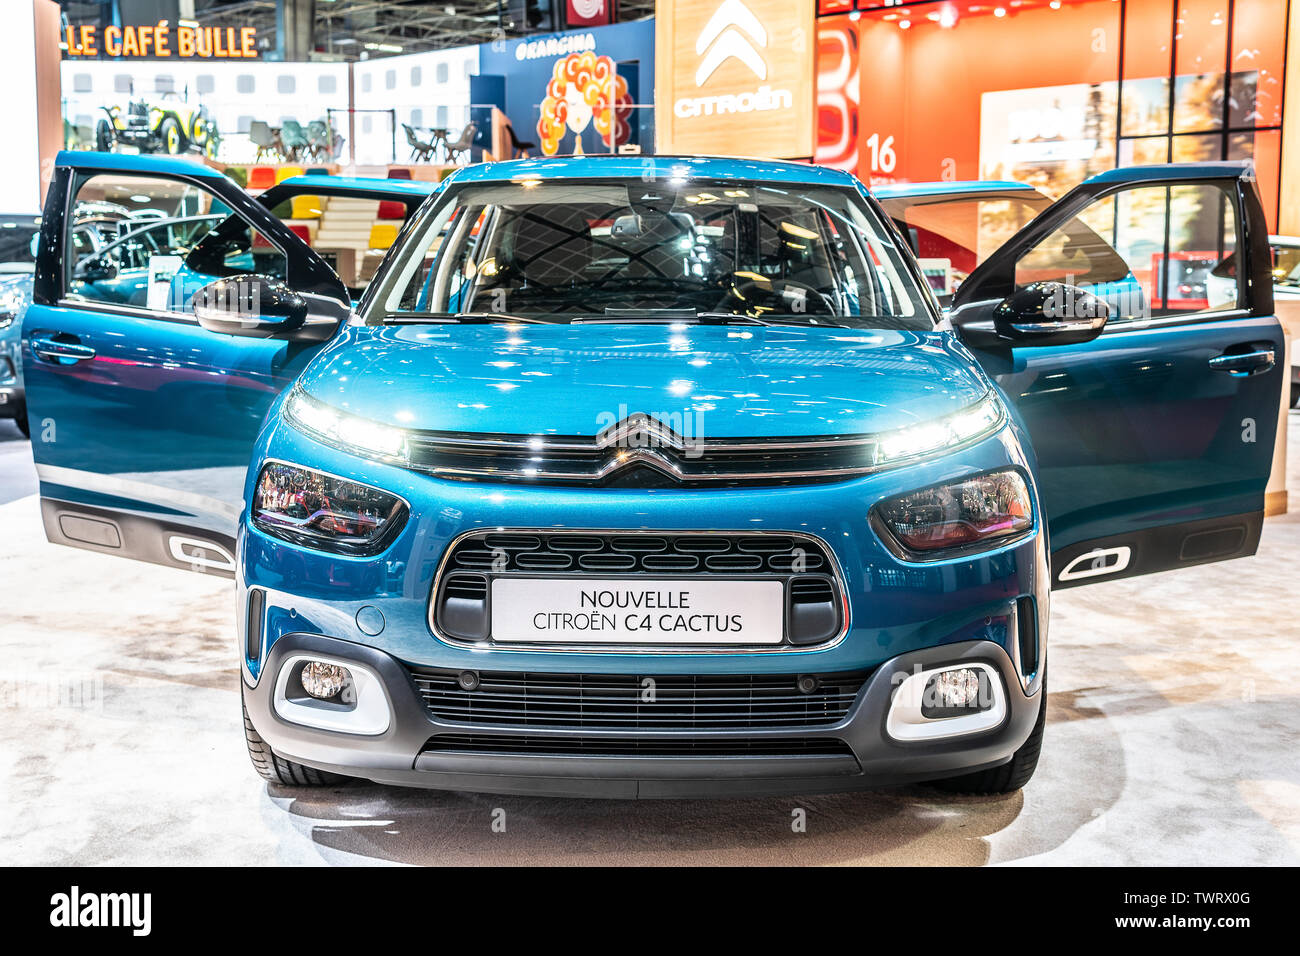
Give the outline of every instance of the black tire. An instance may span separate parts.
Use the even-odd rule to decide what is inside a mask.
[[[283,786],[296,787],[314,787],[337,786],[348,782],[354,778],[309,767],[277,756],[259,735],[250,720],[241,687],[241,702],[247,749],[254,768],[263,779]]]
[[[1024,787],[1034,774],[1041,751],[1045,728],[1047,694],[1045,684],[1041,693],[1040,710],[1034,727],[1029,737],[1014,754],[1010,762],[997,767],[933,781],[930,785],[948,792],[973,795],[1003,795],[1012,793]]]
[[[100,119],[97,124],[96,128],[95,147],[98,152],[112,152],[114,141],[114,135],[112,127],[108,120]]]
[[[168,117],[162,123],[159,129],[159,139],[162,152],[172,155],[177,155],[186,151],[188,147],[188,142],[180,125],[175,118]]]

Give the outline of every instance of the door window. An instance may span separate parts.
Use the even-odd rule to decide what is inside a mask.
[[[1110,194],[1093,202],[1028,251],[1016,262],[1016,287],[1036,281],[1057,281],[1086,288],[1107,302],[1112,311],[1108,328],[1163,317],[1184,316],[1237,308],[1240,303],[1237,258],[1239,228],[1236,203],[1225,189],[1213,182],[1164,186],[1141,186]]]
[[[68,247],[66,286],[69,299],[130,306],[161,312],[188,312],[194,292],[214,279],[251,272],[285,280],[288,262],[284,253],[212,194],[192,184],[166,178],[97,173],[79,182],[74,199]]]

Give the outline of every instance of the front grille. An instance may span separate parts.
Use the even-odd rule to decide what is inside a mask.
[[[777,575],[831,572],[831,562],[824,545],[814,539],[784,535],[753,535],[713,533],[639,534],[564,532],[488,533],[461,538],[448,557],[445,571],[493,571],[497,573],[561,571],[598,574],[613,573],[699,576],[712,574]]]
[[[411,673],[431,717],[440,721],[523,728],[675,730],[801,728],[834,724],[846,718],[869,672],[802,675],[816,682],[811,692],[800,692],[797,675],[613,675],[480,672],[478,688],[465,691],[458,683],[459,671],[420,669]]]
[[[745,757],[854,756],[850,747],[840,739],[824,737],[793,738],[653,739],[630,737],[544,737],[517,735],[444,734],[430,738],[422,750],[423,754],[462,754],[469,753],[572,756],[645,757]]]
[[[568,484],[598,484],[622,487],[650,487],[695,485],[782,484],[837,480],[874,471],[878,466],[880,439],[870,435],[820,436],[777,438],[725,438],[708,440],[679,435],[662,422],[644,415],[633,415],[594,436],[545,436],[412,432],[407,441],[407,464],[414,469],[451,479],[483,479]]]
[[[779,580],[785,585],[786,643],[801,645],[824,643],[837,635],[843,625],[842,598],[830,551],[818,538],[784,533],[758,534],[735,532],[681,532],[647,533],[578,531],[502,530],[469,533],[456,541],[443,561],[430,613],[435,631],[458,641],[479,642],[491,639],[491,579],[502,576],[618,579],[624,576],[649,576],[657,579],[727,577],[748,580]]]

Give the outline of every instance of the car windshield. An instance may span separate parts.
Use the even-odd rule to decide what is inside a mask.
[[[929,330],[933,314],[891,231],[853,189],[737,181],[533,180],[462,185],[426,209],[397,255],[372,306],[371,322],[494,321],[507,317],[536,322],[621,322],[687,321]]]
[[[35,272],[35,246],[34,239],[40,228],[40,219],[36,217],[18,217],[16,218],[0,218],[0,274],[25,273]]]

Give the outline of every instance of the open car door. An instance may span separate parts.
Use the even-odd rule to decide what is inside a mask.
[[[333,189],[352,197],[365,183],[316,176],[254,198],[218,171],[185,159],[77,152],[59,154],[47,197],[31,305],[22,332],[29,415],[46,533],[50,541],[204,572],[234,575],[236,528],[252,446],[269,406],[349,316],[355,289],[341,282],[329,257],[312,249],[331,220],[323,210]],[[194,294],[216,279],[263,276],[266,290],[292,290],[307,307],[296,328],[236,334],[204,328],[194,312]],[[386,199],[399,200],[401,212],[380,231],[389,242],[429,186],[370,181],[372,219]],[[325,241],[351,245],[356,262],[382,259],[386,248],[369,249],[373,223],[357,221],[345,232],[326,233]],[[73,231],[92,221],[104,240],[83,255],[74,244]]]
[[[1045,210],[974,270],[955,294],[949,320],[1014,406],[1033,445],[1049,532],[1054,586],[1063,587],[1250,555],[1258,548],[1284,375],[1282,331],[1274,312],[1267,227],[1251,170],[1242,163],[1206,163],[1117,169],[1091,178]]]

